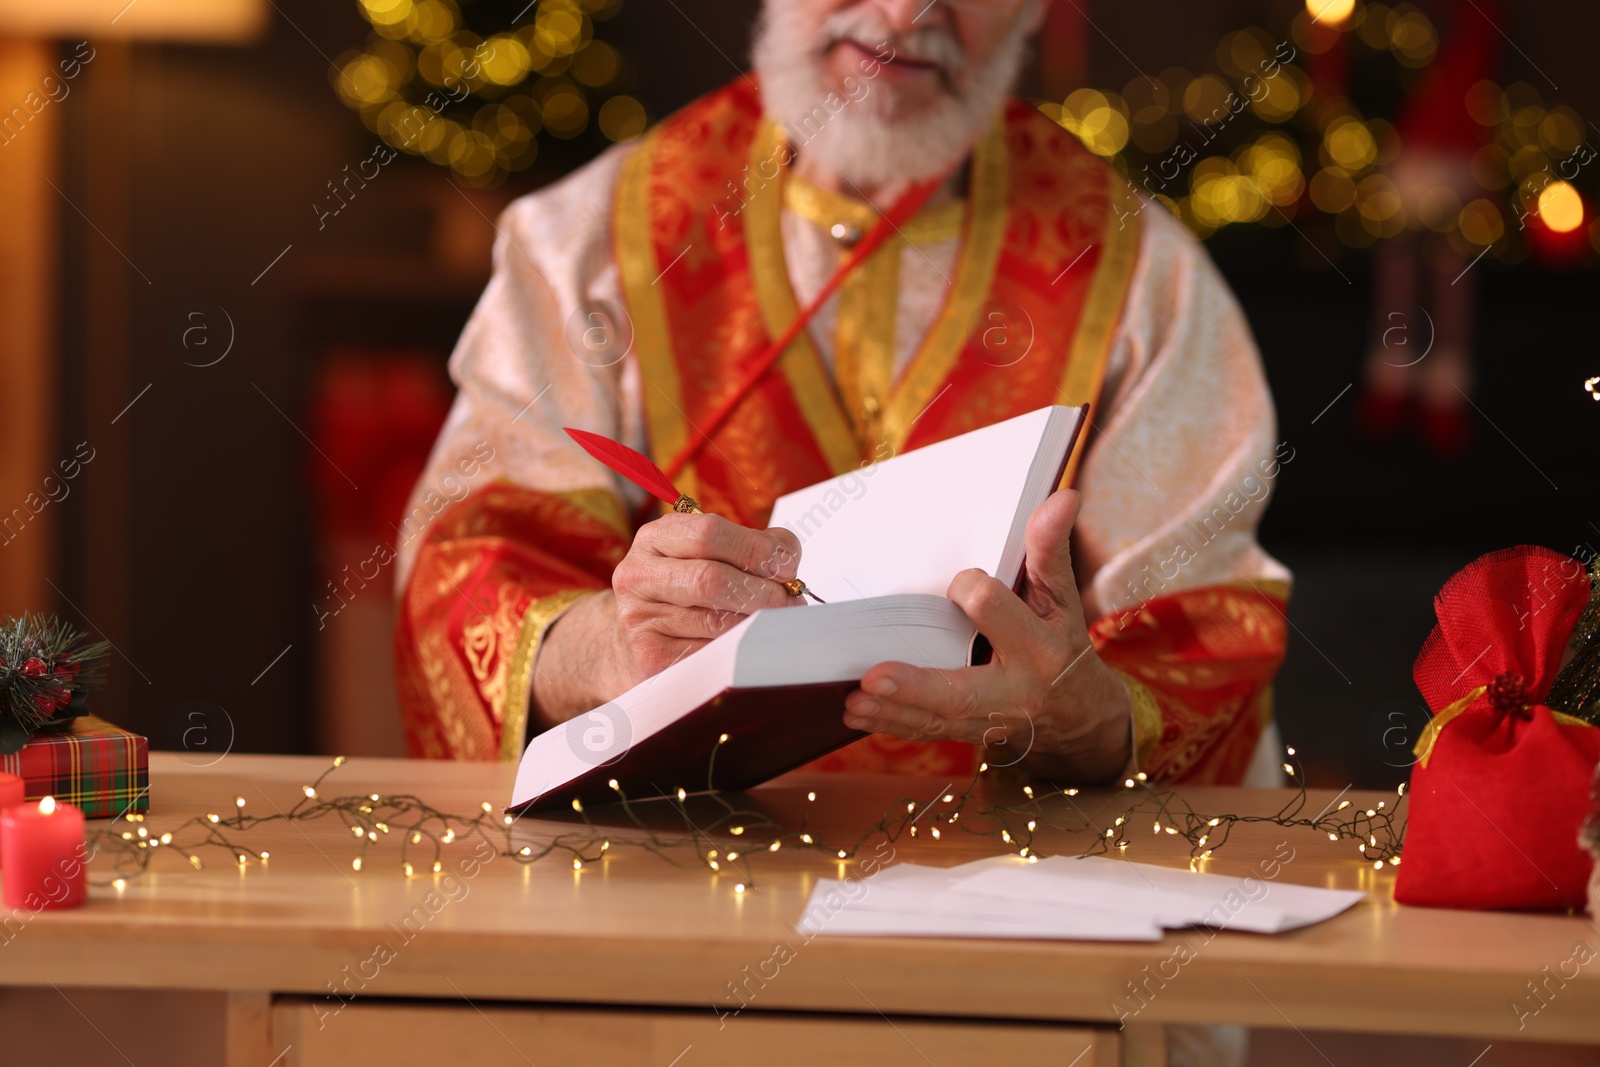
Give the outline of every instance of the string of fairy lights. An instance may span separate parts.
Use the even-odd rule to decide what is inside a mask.
[[[121,891],[169,853],[199,871],[209,855],[241,869],[270,864],[270,853],[246,842],[251,832],[276,825],[339,820],[349,829],[354,853],[348,861],[354,873],[370,868],[374,850],[391,841],[399,845],[384,862],[407,878],[443,871],[447,849],[459,842],[481,840],[523,865],[557,857],[578,872],[622,848],[639,849],[675,864],[736,873],[738,895],[756,886],[756,860],[787,847],[847,862],[875,841],[926,838],[938,842],[959,833],[983,837],[1033,862],[1039,858],[1041,830],[1093,836],[1076,855],[1128,854],[1147,824],[1155,837],[1172,836],[1188,843],[1191,869],[1198,870],[1239,826],[1258,824],[1305,830],[1354,844],[1361,861],[1378,869],[1399,864],[1404,822],[1396,817],[1406,786],[1398,787],[1396,804],[1361,808],[1348,801],[1331,802],[1313,816],[1302,770],[1291,747],[1283,768],[1297,788],[1278,810],[1266,814],[1206,813],[1197,810],[1175,789],[1152,785],[1142,773],[1121,783],[1126,805],[1108,822],[1094,818],[1077,803],[1080,788],[1024,785],[1022,803],[994,805],[979,796],[991,768],[983,763],[962,792],[949,792],[932,800],[904,797],[890,803],[881,818],[848,840],[830,841],[810,825],[817,792],[809,792],[798,826],[784,827],[763,811],[739,807],[724,793],[709,789],[713,812],[689,812],[687,789],[654,804],[670,804],[683,829],[665,833],[646,819],[646,805],[627,797],[615,780],[610,784],[626,826],[598,826],[580,801],[571,801],[582,825],[541,836],[486,802],[469,814],[447,812],[412,794],[322,795],[324,781],[346,761],[338,756],[292,807],[255,815],[240,795],[229,810],[193,817],[161,833],[150,831],[147,816],[132,814],[89,835],[90,854],[111,856],[110,873],[94,882]],[[727,736],[723,734],[707,768],[708,788],[714,779],[715,753]]]
[[[1225,35],[1215,50],[1216,71],[1197,73],[1178,67],[1130,80],[1122,90],[1087,88],[1036,105],[1204,238],[1232,226],[1282,227],[1326,220],[1338,242],[1356,249],[1411,233],[1445,242],[1455,254],[1471,258],[1487,251],[1501,261],[1518,262],[1534,252],[1593,262],[1600,253],[1600,220],[1588,220],[1581,185],[1594,186],[1596,152],[1586,144],[1587,121],[1570,105],[1548,100],[1526,80],[1503,85],[1487,77],[1470,86],[1461,102],[1480,133],[1477,150],[1441,155],[1429,146],[1408,146],[1389,118],[1365,113],[1339,83],[1370,74],[1384,55],[1393,60],[1387,75],[1401,94],[1420,83],[1440,52],[1440,33],[1426,14],[1412,4],[1357,3],[1353,0],[1308,0],[1283,33],[1251,26]]]

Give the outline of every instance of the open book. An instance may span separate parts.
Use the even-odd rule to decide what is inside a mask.
[[[950,582],[962,569],[979,568],[1015,588],[1022,572],[1026,520],[1058,485],[1088,409],[1053,406],[945,440],[785,495],[776,501],[770,522],[793,531],[802,544],[799,574],[827,604],[806,603],[755,612],[700,649],[615,699],[532,738],[520,763],[511,808],[618,799],[617,787],[630,799],[753,786],[864,736],[842,724],[844,698],[872,666],[890,660],[949,671],[971,663],[976,636],[970,620],[944,596]]]

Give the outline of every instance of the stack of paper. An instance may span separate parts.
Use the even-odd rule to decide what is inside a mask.
[[[795,927],[802,934],[977,937],[1080,940],[1152,941],[1161,939],[1164,930],[1199,926],[1274,934],[1319,922],[1343,912],[1366,895],[1360,891],[1339,891],[1292,885],[1277,879],[1283,863],[1263,863],[1261,874],[1230,878],[1103,857],[1055,857],[1034,862],[1006,855],[951,868],[933,868],[900,863],[863,878],[820,882]]]

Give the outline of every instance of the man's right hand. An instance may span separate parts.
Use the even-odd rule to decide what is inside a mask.
[[[712,515],[670,513],[640,527],[628,553],[613,572],[611,589],[580,599],[548,631],[538,650],[533,688],[534,713],[545,728],[613,698],[726,632],[756,609],[801,605],[781,584],[797,575],[800,551],[798,539],[787,529],[753,530]]]

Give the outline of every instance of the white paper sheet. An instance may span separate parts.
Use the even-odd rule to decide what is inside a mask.
[[[808,935],[994,937],[1083,940],[1159,940],[1163,929],[1202,926],[1273,934],[1323,921],[1349,908],[1366,895],[1359,891],[1337,891],[1293,885],[1277,879],[1285,861],[1263,863],[1260,875],[1233,877],[1204,874],[1104,857],[1079,858],[1055,857],[1032,863],[1017,857],[995,857],[953,868],[931,868],[902,863],[865,878],[818,883],[795,929]]]

